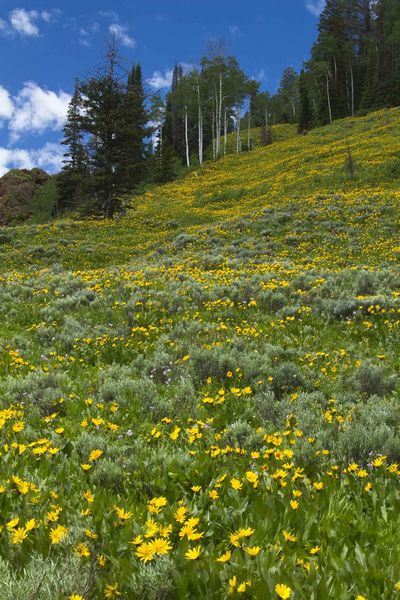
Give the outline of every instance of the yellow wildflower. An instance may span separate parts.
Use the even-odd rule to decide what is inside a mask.
[[[200,545],[197,546],[188,550],[185,554],[185,558],[188,560],[196,560],[200,555],[202,551],[202,549]]]
[[[284,584],[276,584],[275,589],[275,591],[279,598],[283,599],[281,600],[286,600],[290,598],[291,594],[292,591],[290,587],[289,587]]]
[[[224,563],[229,561],[230,560],[232,556],[232,552],[229,550],[216,559],[218,563],[219,562]]]
[[[50,535],[51,543],[53,544],[57,544],[61,542],[66,536],[68,533],[68,529],[62,525],[58,525],[58,526],[52,529],[51,528]]]

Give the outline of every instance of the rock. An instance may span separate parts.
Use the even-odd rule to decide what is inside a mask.
[[[33,196],[38,189],[46,184],[52,178],[46,172],[37,168],[31,170],[23,169],[13,169],[0,178],[0,225],[8,225],[15,223],[22,222],[30,216]]]

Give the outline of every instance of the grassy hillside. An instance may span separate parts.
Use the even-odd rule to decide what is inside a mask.
[[[278,128],[274,145],[210,163],[180,181],[154,189],[136,200],[137,209],[115,221],[58,222],[0,230],[0,360],[1,434],[0,497],[2,516],[0,575],[4,600],[20,598],[127,599],[223,598],[386,599],[400,597],[400,525],[399,348],[400,300],[399,237],[400,109],[342,121],[301,138]],[[349,144],[356,168],[354,178],[346,170]]]

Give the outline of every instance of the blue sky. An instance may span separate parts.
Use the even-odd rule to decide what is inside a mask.
[[[230,53],[236,56],[247,74],[260,80],[264,89],[275,91],[284,67],[291,66],[299,69],[308,55],[317,32],[318,16],[324,5],[324,0],[191,0],[154,0],[146,3],[132,0],[70,0],[65,2],[32,0],[0,0],[0,176],[10,168],[39,166],[53,172],[59,170],[62,151],[59,145],[64,119],[75,76],[84,79],[101,60],[107,37],[111,31],[117,33],[121,41],[121,52],[128,62],[140,62],[150,90],[167,89],[175,61],[190,64],[198,61],[210,38],[224,37]]]

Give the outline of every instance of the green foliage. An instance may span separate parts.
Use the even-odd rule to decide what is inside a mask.
[[[55,215],[58,198],[58,193],[56,181],[55,182],[54,178],[49,180],[46,184],[36,190],[33,196],[31,208],[32,214],[31,218],[29,220],[33,223],[44,223],[49,221]]]
[[[384,396],[395,389],[397,381],[397,377],[393,375],[390,377],[387,376],[384,369],[378,365],[374,365],[369,362],[367,362],[361,366],[356,373],[354,379],[355,388],[360,392],[368,396],[376,395],[377,396]]]
[[[392,180],[383,180],[386,156],[398,153],[398,110],[294,136],[294,128],[275,129],[278,140],[271,146],[205,166],[178,182],[146,190],[135,210],[112,222],[93,219],[14,227],[10,241],[0,247],[3,268],[0,278],[0,498],[2,514],[0,578],[2,598],[119,598],[166,600],[185,598],[275,598],[284,583],[291,598],[394,598],[398,589],[399,539],[400,414],[398,403],[400,276],[396,229],[399,210],[398,191]],[[368,165],[353,179],[344,176],[342,167],[349,124],[352,128],[357,165]]]

